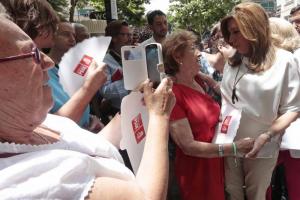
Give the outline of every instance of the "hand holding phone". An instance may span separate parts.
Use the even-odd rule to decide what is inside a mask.
[[[148,78],[151,79],[149,80],[155,84],[153,85],[158,85],[162,79],[165,75],[165,72],[163,62],[161,45],[158,43],[152,43],[145,46],[146,62],[147,66]]]

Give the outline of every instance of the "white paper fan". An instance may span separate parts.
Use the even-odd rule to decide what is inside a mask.
[[[88,67],[91,60],[95,60],[97,64],[102,62],[107,50],[111,40],[111,37],[106,37],[100,36],[102,37],[93,37],[85,40],[73,47],[66,53],[64,55],[61,60],[59,64],[59,71],[58,71],[60,82],[67,93],[71,96],[83,85],[86,74],[85,72]]]

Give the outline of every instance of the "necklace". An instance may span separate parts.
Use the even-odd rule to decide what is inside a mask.
[[[258,67],[257,65],[255,68],[251,69],[248,67],[249,63],[249,59],[244,57],[241,62],[244,63],[247,69],[246,72],[245,72],[237,79],[240,69],[242,64],[240,65],[239,66],[239,67],[235,76],[234,82],[233,85],[232,94],[231,99],[233,104],[235,104],[236,101],[238,101],[238,97],[236,93],[236,86],[238,83],[243,77],[243,76],[249,72],[255,72],[255,71]]]
[[[237,77],[239,73],[241,65],[240,64],[236,74],[233,85],[232,94],[231,99],[233,104],[235,104],[235,100],[238,101],[238,97],[236,93],[236,86],[241,79],[247,72],[247,71],[244,73],[237,79]]]

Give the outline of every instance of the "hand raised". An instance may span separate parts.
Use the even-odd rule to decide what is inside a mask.
[[[100,88],[105,82],[107,80],[107,76],[106,71],[107,66],[105,63],[101,63],[98,65],[94,60],[93,62],[89,68],[88,67],[87,73],[84,84],[84,87],[88,88],[90,90],[96,90]]]
[[[156,89],[154,91],[153,84],[148,80],[144,83],[142,89],[144,93],[144,99],[147,107],[150,114],[163,115],[169,116],[175,104],[175,97],[172,91],[172,87],[173,83],[169,78],[164,78]]]

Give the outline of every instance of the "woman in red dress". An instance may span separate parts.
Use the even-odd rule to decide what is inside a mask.
[[[246,152],[250,150],[253,144],[253,139],[243,139],[238,141],[233,144],[222,144],[220,145],[211,143],[215,132],[215,127],[218,122],[220,113],[220,107],[205,91],[205,84],[197,75],[200,67],[198,63],[200,52],[195,46],[196,38],[193,33],[186,31],[180,31],[169,36],[163,45],[163,52],[166,71],[174,80],[173,91],[176,97],[176,103],[171,115],[171,120],[170,124],[171,130],[171,136],[176,144],[175,173],[183,200],[224,200],[224,181],[223,156],[230,156],[234,155],[233,145],[239,152]]]

